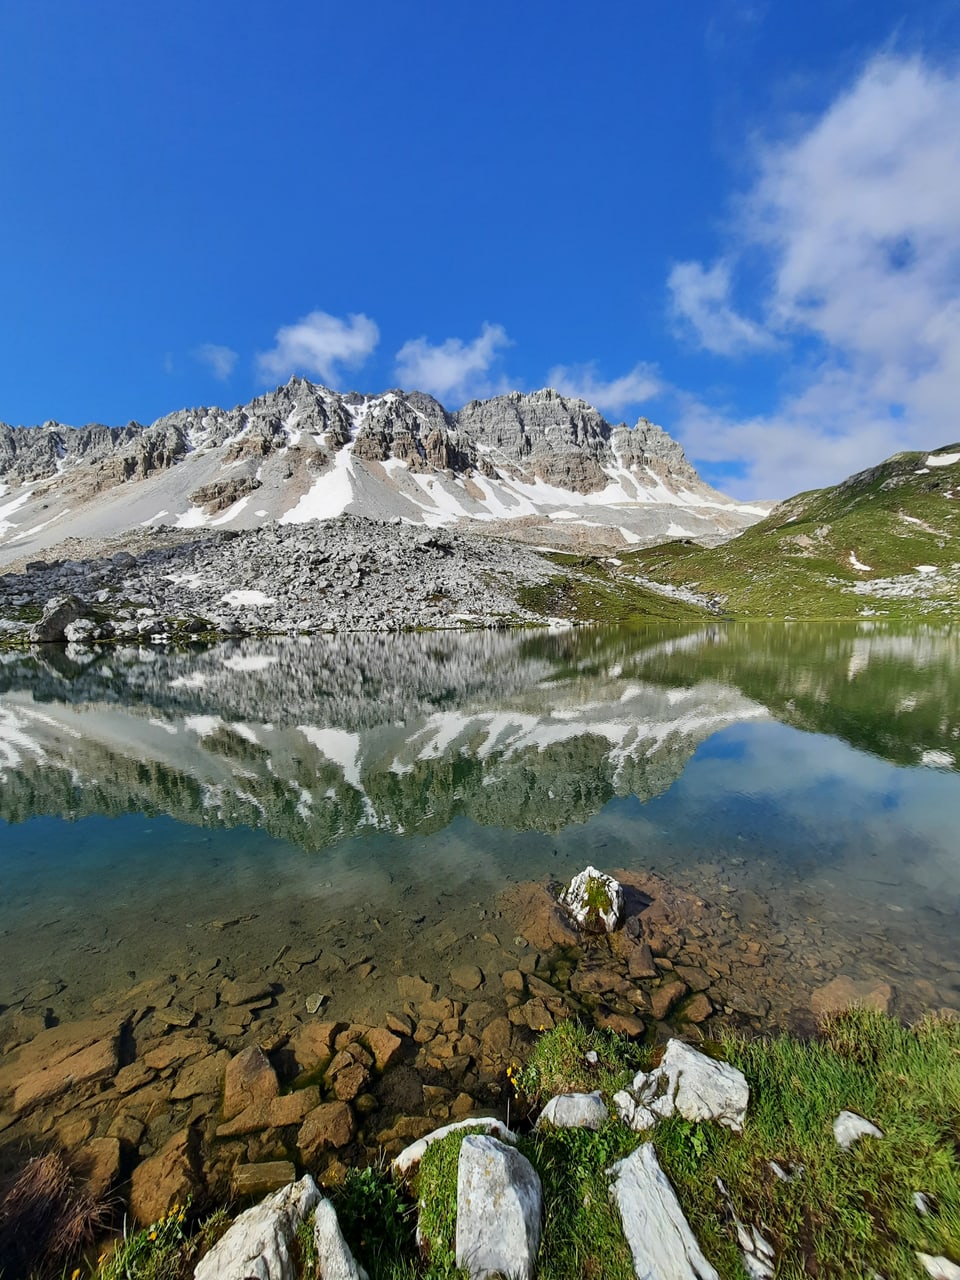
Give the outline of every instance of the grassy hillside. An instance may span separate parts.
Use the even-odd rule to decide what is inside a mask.
[[[727,613],[746,618],[849,618],[867,616],[897,619],[948,619],[956,617],[960,596],[960,445],[950,445],[934,453],[902,453],[831,488],[800,494],[777,507],[771,515],[729,543],[708,550],[683,540],[622,555],[621,576],[639,575],[720,598]]]

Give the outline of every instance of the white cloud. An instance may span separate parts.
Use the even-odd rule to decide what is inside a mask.
[[[354,369],[360,367],[374,350],[379,340],[379,331],[375,322],[363,314],[351,314],[344,319],[316,310],[292,325],[282,327],[277,331],[273,348],[257,355],[257,368],[263,377],[282,381],[296,373],[316,376],[330,384],[335,383],[342,369]]]
[[[734,355],[751,350],[769,348],[777,344],[773,334],[761,325],[738,313],[730,304],[731,270],[729,262],[720,260],[708,270],[695,260],[675,264],[668,277],[672,311],[682,328],[689,328],[699,345],[716,354]]]
[[[449,338],[437,346],[431,345],[425,336],[407,341],[396,354],[396,376],[404,387],[430,392],[440,400],[463,403],[472,398],[492,394],[501,387],[490,378],[490,370],[498,358],[501,349],[512,344],[502,325],[484,323],[479,336],[467,344],[458,338]]]
[[[882,57],[870,62],[850,89],[796,137],[761,151],[756,181],[738,211],[737,231],[720,264],[708,271],[694,263],[686,279],[690,297],[697,298],[697,285],[713,279],[715,312],[724,318],[732,266],[760,250],[770,274],[763,304],[766,329],[789,347],[791,385],[774,412],[748,419],[688,401],[680,426],[691,452],[700,457],[740,461],[747,475],[740,490],[776,496],[836,480],[900,449],[934,447],[959,437],[956,409],[960,372],[960,97],[960,68],[944,70],[917,58]],[[716,350],[722,349],[723,325],[714,333],[710,305],[705,319]]]
[[[218,380],[225,381],[230,377],[236,365],[238,354],[227,346],[207,343],[196,348],[193,353],[195,358],[208,366],[213,374]]]
[[[623,376],[610,380],[600,379],[594,362],[571,366],[555,366],[548,374],[548,384],[564,395],[582,399],[605,412],[617,415],[622,413],[626,407],[640,404],[661,394],[663,386],[656,367],[650,364],[640,363]]]

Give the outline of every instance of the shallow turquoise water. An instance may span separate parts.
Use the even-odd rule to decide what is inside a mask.
[[[864,625],[796,626],[630,632],[343,638],[236,644],[182,656],[135,650],[8,660],[0,668],[0,865],[2,869],[0,1006],[45,990],[57,1017],[80,1011],[100,993],[160,972],[185,972],[218,961],[249,971],[269,964],[283,946],[307,949],[333,939],[347,965],[370,955],[386,973],[448,964],[462,941],[503,927],[491,913],[495,894],[507,881],[566,878],[582,866],[649,868],[705,895],[760,902],[773,927],[809,921],[813,943],[852,972],[860,961],[886,965],[895,979],[932,978],[942,1004],[957,996],[960,808],[958,638],[951,632],[896,633]],[[331,975],[333,1000],[347,1013],[362,996]]]

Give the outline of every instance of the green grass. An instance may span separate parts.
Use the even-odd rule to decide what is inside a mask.
[[[563,553],[548,553],[547,557],[563,571],[545,583],[520,588],[517,598],[520,605],[547,617],[563,618],[582,623],[627,624],[650,621],[694,621],[713,616],[704,609],[658,594],[625,579],[603,560],[587,556],[576,556]]]
[[[960,563],[960,464],[924,470],[925,453],[903,453],[832,488],[797,495],[775,509],[771,515],[721,547],[706,549],[686,540],[621,555],[624,575],[637,570],[660,582],[686,586],[722,599],[726,610],[735,617],[825,619],[858,617],[866,607],[885,618],[906,620],[954,618],[960,598],[960,573],[951,567]],[[936,565],[943,570],[935,599],[880,598],[852,593],[851,586],[876,578],[908,575],[915,580],[917,565]],[[851,551],[871,572],[857,571],[851,562]]]
[[[724,1268],[724,1207],[714,1179],[723,1179],[740,1219],[757,1226],[777,1250],[779,1278],[868,1276],[875,1270],[891,1280],[917,1276],[916,1250],[960,1259],[960,1024],[930,1018],[909,1029],[880,1014],[858,1011],[828,1021],[822,1040],[804,1043],[785,1036],[769,1042],[726,1041],[727,1056],[744,1072],[751,1086],[751,1105],[742,1137],[708,1126],[693,1127],[678,1119],[659,1125],[653,1137],[663,1166],[673,1182],[696,1235],[723,1274],[738,1274]],[[884,1133],[883,1139],[862,1139],[846,1152],[835,1143],[831,1123],[843,1108],[871,1119]],[[804,1170],[794,1181],[782,1182],[770,1170],[769,1161]],[[920,1216],[913,1203],[913,1192],[924,1192],[937,1208],[929,1217]]]

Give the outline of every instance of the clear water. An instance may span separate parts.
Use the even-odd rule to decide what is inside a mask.
[[[319,976],[335,1017],[373,1017],[395,997],[395,974],[415,971],[440,981],[459,957],[484,964],[513,943],[509,921],[496,917],[495,896],[507,882],[566,878],[585,865],[650,869],[779,929],[806,929],[810,948],[834,972],[879,971],[932,1006],[960,1004],[957,916],[960,899],[960,637],[952,631],[891,632],[866,623],[564,633],[346,637],[234,644],[180,656],[144,650],[4,659],[0,669],[0,940],[0,1008],[40,1000],[59,1018],[80,1015],[97,997],[154,975],[193,972],[218,963],[239,973],[259,972],[285,950],[324,956]],[[376,966],[369,981],[353,977],[360,962]]]

